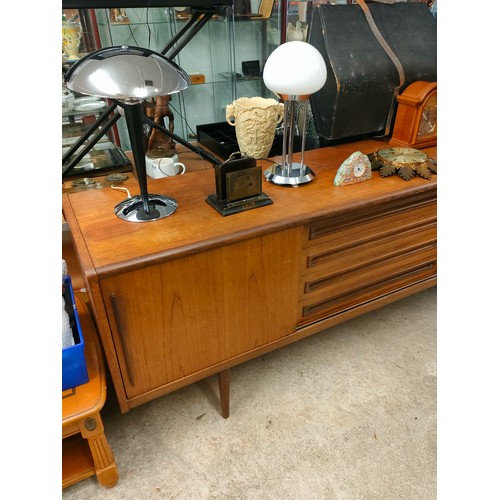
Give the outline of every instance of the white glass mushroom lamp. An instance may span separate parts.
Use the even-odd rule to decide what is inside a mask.
[[[267,88],[279,96],[284,102],[283,135],[283,152],[281,165],[274,165],[265,171],[265,176],[267,180],[275,184],[297,186],[311,181],[315,174],[304,162],[304,156],[306,133],[307,107],[310,95],[318,91],[324,86],[327,76],[326,65],[322,56],[318,50],[307,42],[299,41],[290,41],[278,46],[270,55],[265,64],[263,72],[263,79]],[[299,102],[303,102],[304,106],[300,162],[293,162],[293,148],[296,124],[297,107]]]

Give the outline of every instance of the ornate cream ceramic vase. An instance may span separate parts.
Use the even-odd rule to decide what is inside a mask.
[[[63,21],[62,26],[62,49],[67,59],[71,61],[79,59],[78,53],[81,37],[82,29],[79,23],[67,21]]]
[[[283,120],[284,104],[270,98],[254,97],[250,98],[244,97],[234,101],[226,107],[226,120],[230,125],[235,126],[238,145],[241,153],[256,159],[267,158],[271,149],[275,135],[276,126]]]

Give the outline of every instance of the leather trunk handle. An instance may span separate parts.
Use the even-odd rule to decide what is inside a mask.
[[[395,89],[394,94],[396,97],[399,93],[399,89],[404,85],[405,79],[404,70],[398,58],[386,41],[377,26],[365,1],[366,0],[356,0],[356,3],[361,7],[369,26],[377,40],[391,60],[397,69],[399,77],[399,86]],[[395,102],[393,102],[389,111],[388,118],[386,124],[385,135],[389,134],[392,116],[394,112]],[[377,0],[378,3],[383,3],[390,4],[394,3],[394,0]]]

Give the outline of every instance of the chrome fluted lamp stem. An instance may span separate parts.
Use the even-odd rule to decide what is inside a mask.
[[[293,129],[290,125],[291,117],[294,113],[293,106],[293,101],[285,101],[284,104],[283,131],[282,163],[282,169],[286,176],[290,176],[290,167],[289,154],[290,150],[289,137],[292,137],[292,150],[293,152]]]
[[[284,136],[284,148],[286,144],[286,153],[284,156],[284,162],[283,164],[285,172],[287,176],[292,176],[293,152],[294,141],[295,133],[295,124],[296,104],[295,100],[291,100],[286,102],[286,106],[289,110],[287,119],[286,123],[286,127],[284,127],[284,134],[289,134],[286,140]]]
[[[301,99],[295,99],[293,100],[285,101],[285,110],[283,122],[285,124],[284,129],[283,152],[283,156],[282,165],[288,176],[291,175],[291,165],[293,165],[293,157],[294,141],[296,125],[296,118],[298,111],[297,101]],[[304,156],[306,136],[307,116],[308,99],[304,99],[304,108],[301,132],[300,169],[299,176],[303,176],[305,172]]]
[[[297,102],[303,99],[293,96],[281,96],[284,100],[283,135],[283,144],[281,165],[273,165],[264,172],[265,178],[272,183],[282,185],[297,186],[312,181],[315,175],[312,169],[304,164],[304,156],[306,132],[306,114],[304,117],[302,129],[302,135],[300,157],[300,162],[293,162],[295,131],[296,126]],[[307,112],[307,95],[305,98],[305,112]]]
[[[302,133],[301,152],[301,156],[300,169],[301,175],[304,175],[304,157],[306,138],[307,117],[307,113],[308,109],[309,99],[307,99],[304,103],[303,117],[302,128]]]

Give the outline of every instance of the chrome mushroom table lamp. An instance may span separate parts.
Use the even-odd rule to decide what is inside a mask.
[[[307,108],[309,96],[322,88],[326,81],[327,75],[326,65],[322,56],[318,50],[308,43],[300,41],[290,41],[282,44],[271,53],[265,64],[263,72],[263,80],[268,89],[277,94],[284,102],[283,133],[283,145],[282,164],[273,166],[266,170],[264,174],[267,180],[275,184],[295,186],[312,181],[315,174],[304,162],[304,155],[306,132]],[[300,163],[293,162],[293,148],[296,122],[297,105],[300,100],[305,103],[303,118],[301,150],[301,159]]]
[[[129,198],[116,205],[114,210],[116,215],[123,220],[134,222],[141,222],[157,220],[171,215],[177,208],[177,202],[172,198],[157,194],[149,194],[147,188],[147,178],[145,160],[145,143],[143,109],[142,103],[147,98],[177,93],[190,85],[189,75],[175,63],[161,54],[148,49],[128,46],[104,48],[91,53],[74,64],[65,76],[66,84],[69,89],[84,94],[117,100],[124,111],[132,149],[136,174],[140,189],[140,194]]]

